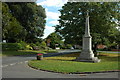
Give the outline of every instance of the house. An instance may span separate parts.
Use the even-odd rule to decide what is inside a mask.
[[[97,45],[98,50],[99,49],[103,49],[108,47],[107,46],[102,44],[101,44]]]

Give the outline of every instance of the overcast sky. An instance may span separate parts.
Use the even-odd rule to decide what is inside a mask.
[[[46,38],[49,34],[55,31],[55,28],[51,26],[54,26],[60,23],[57,21],[59,19],[60,13],[58,10],[60,10],[65,3],[67,3],[67,0],[37,0],[36,4],[37,2],[37,5],[42,5],[43,8],[44,6],[46,13],[47,17],[46,20],[46,24],[44,34],[45,35],[41,38]]]

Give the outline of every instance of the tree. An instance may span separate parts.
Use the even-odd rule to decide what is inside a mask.
[[[17,21],[15,17],[10,14],[9,11],[10,11],[9,8],[6,3],[3,3],[2,10],[2,27],[3,31],[2,29],[3,35],[2,33],[3,37],[2,35],[3,39],[4,39],[8,41],[9,42],[14,42],[19,41],[17,40],[22,38],[18,35],[23,34],[21,33],[22,31],[22,27],[18,21]]]
[[[49,37],[45,38],[50,40],[50,47],[54,49],[55,49],[56,46],[61,46],[62,44],[61,45],[62,41],[62,37],[56,33],[52,32],[54,33],[52,33],[49,35],[47,36]]]
[[[20,24],[22,27],[22,34],[19,35],[18,40],[20,36],[22,38],[22,42],[23,41],[30,43],[33,43],[31,42],[35,43],[37,39],[38,40],[41,36],[42,37],[44,33],[43,34],[44,30],[46,21],[45,20],[46,17],[45,10],[42,6],[38,6],[36,3],[30,2],[22,3],[24,2],[17,3],[19,2],[11,2],[9,3],[3,3],[3,7],[4,5],[5,4],[6,4],[5,8],[8,8],[8,12],[7,10],[8,15],[12,15],[7,17],[6,16],[6,20],[10,20],[9,19],[9,18],[14,17],[17,22],[19,22],[19,24],[15,22],[17,26],[18,25]],[[6,14],[7,16],[6,12],[4,13],[3,14],[3,15]],[[3,10],[5,10],[4,7]],[[11,21],[7,21],[9,22]],[[4,26],[4,24],[2,25]],[[2,28],[4,29],[4,27]],[[13,38],[15,38],[14,36]],[[8,24],[9,26],[9,23]],[[3,32],[4,34],[4,31]]]
[[[68,2],[68,3],[64,5],[60,11],[61,15],[59,21],[59,25],[56,25],[56,32],[59,32],[65,39],[67,44],[68,43],[78,44],[82,45],[82,38],[84,34],[85,26],[86,11],[89,10],[90,22],[90,28],[93,41],[93,45],[95,46],[97,44],[105,42],[104,43],[104,44],[108,42],[105,40],[109,40],[110,39],[110,34],[111,32],[115,33],[119,30],[115,27],[119,25],[115,22],[118,21],[119,17],[118,17],[120,13],[119,10],[119,6],[120,4],[116,2],[111,3],[109,2],[82,2],[72,3]],[[112,43],[117,40],[114,39],[109,42]],[[111,35],[113,37],[115,37],[115,35]],[[114,31],[111,31],[112,30]]]

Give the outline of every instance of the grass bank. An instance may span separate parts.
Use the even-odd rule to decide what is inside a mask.
[[[120,70],[119,66],[118,65],[119,61],[118,63],[118,57],[120,55],[116,54],[102,53],[99,54],[99,59],[100,57],[101,61],[100,63],[95,63],[81,62],[71,61],[74,59],[78,56],[79,56],[79,53],[73,53],[71,54],[67,54],[59,56],[53,57],[46,57],[42,60],[41,61],[37,60],[32,60],[28,62],[29,66],[34,67],[34,68],[44,70],[56,72],[68,73],[81,72],[91,72],[104,71],[119,70]]]
[[[33,50],[20,50],[18,51],[2,51],[2,54],[0,56],[11,56],[18,55],[22,55],[35,54],[41,53],[45,54],[50,53],[56,53],[58,51],[54,50],[43,50],[39,51]]]

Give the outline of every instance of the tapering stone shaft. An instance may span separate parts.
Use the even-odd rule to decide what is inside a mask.
[[[86,37],[90,36],[90,32],[89,25],[89,16],[87,12],[86,20],[85,31],[85,35]]]

